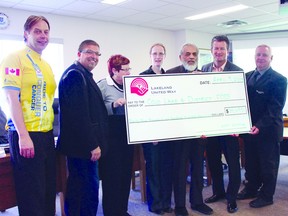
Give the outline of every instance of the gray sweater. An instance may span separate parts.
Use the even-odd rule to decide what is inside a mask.
[[[120,98],[124,98],[124,94],[123,89],[120,89],[114,82],[110,76],[109,76],[104,79],[101,80],[97,83],[99,88],[100,88],[103,98],[105,104],[108,112],[108,115],[124,115],[125,113],[124,106],[113,108],[113,102]]]

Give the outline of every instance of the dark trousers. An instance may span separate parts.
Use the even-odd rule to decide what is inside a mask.
[[[228,136],[223,136],[221,137],[212,137],[208,138],[206,148],[207,158],[209,166],[211,173],[213,194],[218,195],[225,195],[224,181],[223,178],[222,156],[222,152],[223,152],[228,165],[228,169],[229,181],[226,193],[226,198],[230,203],[236,200],[237,195],[241,182],[241,175],[239,157],[239,146],[238,137]]]
[[[116,142],[110,143],[108,150],[105,156],[100,159],[100,176],[102,181],[103,199],[102,197],[103,212],[105,216],[127,216],[128,205],[131,183],[131,179],[133,160],[134,146],[126,144],[120,143],[114,140]]]
[[[173,163],[171,142],[161,142],[154,146],[152,143],[142,145],[146,164],[146,172],[147,194],[147,201],[149,210],[152,211],[160,210],[171,207],[172,183]]]
[[[256,193],[259,188],[261,188],[260,193],[260,197],[268,201],[272,201],[276,186],[279,166],[280,156],[280,146],[279,142],[270,140],[259,136],[253,136],[249,135],[244,138],[245,152],[245,169],[247,173],[247,178],[248,182],[246,187],[249,192]]]
[[[99,181],[98,172],[98,161],[94,162],[89,159],[84,159],[67,157],[67,161],[68,169],[69,173],[67,181],[67,186],[65,200],[65,212],[67,216],[95,216],[97,212],[99,199],[98,198]]]
[[[203,202],[202,189],[203,191],[203,162],[204,146],[201,140],[195,139],[188,140],[176,141],[175,142],[173,147],[174,155],[173,182],[173,189],[174,193],[175,207],[180,208],[185,207],[186,199],[186,189],[187,167],[187,163],[190,162],[191,179],[190,188],[190,193],[189,197],[192,206],[196,205],[204,203]]]
[[[9,134],[10,151],[13,168],[15,186],[19,215],[28,216],[28,215],[39,216],[54,216],[55,214],[56,179],[56,154],[53,134],[52,131],[46,132],[28,132],[34,144],[35,155],[34,158],[25,158],[20,155],[19,150],[19,138],[16,131],[10,131]]]

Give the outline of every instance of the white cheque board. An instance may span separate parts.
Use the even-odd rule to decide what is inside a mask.
[[[251,121],[247,93],[245,76],[244,72],[230,72],[216,73],[185,74],[142,75],[124,77],[124,88],[126,103],[125,108],[128,143],[131,144],[143,143],[155,141],[161,141],[185,139],[198,138],[202,135],[208,136],[214,136],[247,133],[251,127]]]

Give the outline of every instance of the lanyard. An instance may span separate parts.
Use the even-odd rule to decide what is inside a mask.
[[[43,101],[43,96],[44,98],[46,94],[47,93],[43,92],[44,81],[43,83],[43,75],[39,67],[33,60],[31,56],[27,53],[26,55],[31,62],[34,69],[36,73],[36,75],[38,79],[37,81],[35,97],[38,98],[34,101],[36,101],[34,105],[35,105],[34,110],[35,108],[35,115],[40,117],[41,116],[42,116],[43,108],[45,112],[47,110],[46,103],[47,102]],[[42,121],[42,117],[41,119],[40,121]],[[42,123],[40,123],[39,128],[41,124]],[[33,95],[32,96],[33,98]]]
[[[26,55],[31,62],[34,69],[36,73],[36,76],[41,79],[43,79],[43,75],[39,67],[33,60],[29,54],[27,53]]]

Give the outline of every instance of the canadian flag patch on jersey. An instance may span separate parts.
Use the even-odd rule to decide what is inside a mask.
[[[12,68],[6,67],[5,70],[6,75],[12,75],[19,76],[20,74],[20,69],[18,68]]]

